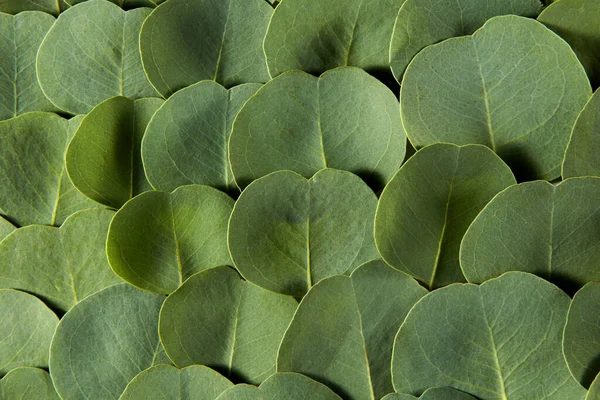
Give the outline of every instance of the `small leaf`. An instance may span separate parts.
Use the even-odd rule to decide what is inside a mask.
[[[417,399],[424,400],[475,400],[475,397],[455,389],[447,387],[437,387],[435,388],[431,388],[426,390],[420,397],[416,397],[408,394],[404,394],[394,393],[386,396],[381,400],[413,400]]]
[[[49,374],[45,371],[40,369],[27,367],[22,367],[11,370],[0,382],[0,400],[23,399],[33,398],[29,396],[35,396],[35,400],[60,400],[54,388]]]

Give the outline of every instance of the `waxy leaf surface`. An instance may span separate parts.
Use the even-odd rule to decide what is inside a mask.
[[[48,373],[42,369],[26,367],[22,367],[11,370],[0,382],[0,400],[26,399],[45,400],[60,400],[53,386],[52,381]]]
[[[394,393],[386,396],[381,400],[413,400],[417,399],[424,400],[475,400],[475,397],[461,391],[452,388],[446,387],[437,387],[435,388],[431,388],[426,390],[420,397],[417,397],[407,394]]]
[[[600,159],[596,156],[600,150],[600,90],[597,90],[585,107],[579,116],[573,128],[570,141],[567,148],[563,162],[562,169],[562,175],[563,179],[576,176],[600,176]]]

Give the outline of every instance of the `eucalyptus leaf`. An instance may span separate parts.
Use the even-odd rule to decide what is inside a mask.
[[[398,13],[395,23],[389,50],[389,54],[392,71],[397,80],[400,81],[410,61],[424,48],[449,38],[472,34],[483,25],[489,19],[495,16],[513,14],[536,18],[543,7],[539,0],[458,0],[454,1],[438,0],[406,0],[403,4]]]
[[[66,170],[75,187],[87,197],[99,203],[118,209],[127,201],[136,195],[152,188],[146,179],[141,158],[141,141],[148,123],[156,111],[163,103],[162,99],[152,98],[133,100],[123,97],[113,97],[99,104],[84,118],[67,148],[66,157]]]
[[[180,188],[171,193],[159,191],[145,192],[126,203],[115,215],[110,227],[106,244],[106,250],[111,267],[119,277],[137,287],[157,293],[170,294],[192,275],[206,269],[231,263],[227,243],[227,226],[234,202],[230,197],[208,186],[196,185],[188,185]]]
[[[227,87],[249,82],[266,82],[270,78],[267,68],[262,43],[273,9],[265,0],[222,0],[218,1],[206,0],[172,0],[158,6],[146,20],[141,31],[140,46],[144,68],[148,77],[158,92],[167,97],[178,90],[203,80],[213,80]]]
[[[436,142],[448,142],[460,145],[474,143],[487,145],[499,155],[513,170],[518,177],[525,179],[533,178],[551,180],[559,176],[563,155],[569,139],[572,126],[591,94],[590,84],[581,65],[569,45],[538,21],[517,16],[499,16],[491,19],[471,36],[455,38],[427,47],[416,56],[407,69],[403,79],[400,98],[403,124],[410,141],[418,148]]]
[[[25,11],[40,11],[54,15],[58,15],[64,7],[61,7],[63,0],[0,0],[0,12],[11,14],[16,14]]]
[[[420,397],[416,397],[408,394],[404,394],[394,393],[386,396],[381,400],[412,400],[416,399],[425,400],[475,400],[475,397],[461,391],[448,387],[434,387],[426,390]]]
[[[37,57],[37,70],[39,82],[46,96],[60,109],[75,114],[85,114],[99,103],[111,97],[122,96],[133,98],[151,97],[156,94],[143,71],[139,49],[139,34],[142,24],[152,9],[147,8],[139,8],[126,12],[111,2],[104,0],[89,0],[69,9],[60,15],[42,42]]]
[[[393,390],[390,369],[392,347],[395,335],[410,309],[427,291],[409,276],[388,266],[382,261],[377,260],[365,264],[354,271],[350,276],[334,276],[323,280],[315,285],[303,299],[280,345],[277,362],[277,370],[303,373],[329,386],[345,399],[376,400]]]
[[[44,37],[53,24],[55,19],[51,15],[38,11],[28,11],[13,15],[0,13],[0,52],[1,56],[0,61],[0,120],[8,119],[32,111],[59,111],[46,97],[39,86],[36,73],[35,62],[38,49]]]
[[[160,337],[169,358],[180,368],[195,364],[203,364],[220,372],[231,380],[257,384],[275,372],[275,365],[277,349],[296,308],[297,304],[293,298],[268,291],[242,280],[235,270],[228,267],[217,267],[193,275],[178,289],[169,296],[161,309],[159,327]]]
[[[406,141],[398,110],[398,101],[390,90],[376,79],[358,68],[339,68],[328,72],[318,78],[299,71],[290,71],[274,79],[265,85],[243,106],[235,120],[229,144],[229,154],[235,179],[240,187],[245,187],[253,180],[272,172],[286,169],[296,171],[307,178],[319,170],[327,167],[350,171],[372,182],[374,186],[381,187],[393,176],[404,158]]]
[[[47,400],[60,400],[52,384],[51,378],[47,372],[41,369],[26,367],[21,367],[10,371],[0,382],[0,400],[26,399]]]
[[[562,166],[562,175],[563,179],[576,176],[600,176],[600,161],[597,156],[600,146],[600,90],[597,90],[585,107],[577,119],[572,131],[570,140],[564,158]]]
[[[0,310],[2,310],[2,324],[0,324],[0,378],[11,370],[18,367],[27,366],[47,368],[48,364],[48,355],[51,341],[58,323],[58,317],[39,299],[27,293],[8,289],[0,289]],[[5,387],[3,382],[0,387]]]
[[[25,227],[17,230],[0,242],[0,287],[23,290],[34,294],[42,299],[54,309],[65,312],[82,299],[108,286],[120,282],[110,268],[106,259],[105,248],[106,236],[113,212],[105,209],[92,209],[78,212],[67,219],[60,228],[36,225]]]
[[[450,386],[485,400],[538,399],[555,400],[584,399],[585,391],[570,375],[561,351],[561,337],[570,300],[566,294],[550,283],[533,275],[521,272],[509,272],[496,279],[490,280],[479,286],[468,284],[455,284],[432,292],[421,299],[411,310],[397,334],[393,352],[392,372],[395,391],[418,395],[429,387]]]
[[[50,350],[50,372],[56,389],[62,400],[81,399],[118,399],[131,379],[143,370],[164,361],[162,357],[163,352],[157,330],[159,311],[165,297],[136,289],[126,284],[119,284],[107,288],[83,300],[72,308],[59,322]]]
[[[598,265],[600,261],[600,233],[597,228],[600,223],[600,177],[570,178],[557,185],[541,181],[523,183],[510,187],[499,194],[483,209],[466,232],[461,245],[460,260],[462,271],[469,282],[479,283],[512,270],[530,272],[552,281],[569,290],[580,287],[593,280],[600,280]]]
[[[585,400],[600,400],[600,379],[597,375],[589,389],[586,397]]]
[[[228,242],[233,263],[244,278],[264,288],[301,298],[314,284],[325,278],[338,274],[348,274],[365,262],[378,257],[373,238],[373,223],[377,199],[375,195],[361,179],[349,172],[327,169],[317,173],[309,180],[291,171],[276,172],[255,181],[244,190],[235,205],[229,224]]]
[[[10,222],[0,216],[0,241],[1,241],[12,232],[16,229]]]
[[[460,147],[452,144],[435,144],[421,149],[403,165],[381,194],[375,219],[375,239],[380,255],[391,266],[409,274],[423,282],[431,289],[452,283],[465,281],[459,263],[459,250],[462,237],[473,220],[483,208],[497,193],[516,182],[510,168],[487,147],[480,145],[468,145]]]
[[[194,183],[212,186],[229,193],[239,193],[231,171],[228,153],[228,142],[234,119],[244,103],[262,86],[258,84],[243,84],[228,90],[213,81],[203,81],[179,91],[170,97],[151,120],[142,143],[142,155],[147,177],[155,189],[171,191],[180,186]]]
[[[220,374],[204,366],[198,365],[193,365],[180,370],[172,366],[166,365],[156,365],[141,372],[130,381],[119,400],[149,400],[153,399],[168,400],[214,400],[229,387],[233,387],[232,383]]]
[[[108,0],[122,8],[127,9],[131,9],[139,7],[154,7],[158,5],[165,0]],[[73,6],[77,4],[88,0],[65,0],[68,5]]]

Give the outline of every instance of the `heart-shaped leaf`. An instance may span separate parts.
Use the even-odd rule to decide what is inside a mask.
[[[0,400],[23,399],[29,399],[35,397],[36,400],[60,400],[53,386],[52,381],[49,375],[46,371],[40,369],[27,367],[22,367],[11,370],[0,382]]]
[[[570,298],[555,286],[533,275],[520,272],[510,272],[498,278],[490,280],[479,286],[468,284],[456,284],[432,292],[421,299],[411,310],[397,334],[393,353],[392,372],[395,391],[418,395],[429,387],[450,386],[486,400],[538,399],[559,400],[582,399],[586,392],[570,375],[561,352],[562,334]]]
[[[375,195],[361,179],[349,172],[327,169],[317,173],[309,180],[291,171],[280,171],[261,178],[246,188],[237,201],[229,223],[229,248],[233,262],[244,278],[264,288],[301,298],[315,284],[325,278],[338,274],[348,274],[365,262],[378,257],[373,238],[373,222],[377,200]]]
[[[484,144],[493,149],[513,170],[518,177],[552,180],[560,175],[560,167],[573,124],[592,92],[585,72],[568,44],[536,20],[515,16],[499,16],[491,19],[472,35],[448,40],[426,48],[417,55],[406,70],[401,87],[401,110],[404,127],[412,144],[418,148],[436,142],[448,142],[460,145],[472,143]]]
[[[42,299],[53,308],[65,312],[82,299],[106,287],[120,282],[109,267],[105,252],[106,236],[113,212],[105,209],[92,209],[78,212],[67,219],[60,228],[35,225],[22,228],[5,238],[0,244],[0,287],[18,289],[33,293]]]
[[[89,0],[69,9],[61,14],[42,42],[37,57],[37,70],[39,82],[46,96],[60,109],[75,114],[85,114],[102,101],[115,96],[124,96],[132,98],[151,97],[156,94],[143,71],[139,50],[139,34],[142,24],[152,9],[147,8],[138,8],[126,12],[116,5],[106,0]]]
[[[16,229],[11,223],[4,219],[4,218],[0,217],[0,242],[3,239]]]
[[[155,189],[171,191],[180,186],[194,183],[212,186],[229,193],[239,193],[233,178],[228,155],[228,142],[234,119],[244,103],[260,88],[261,84],[246,84],[237,86],[229,90],[212,81],[203,81],[179,91],[168,99],[152,119],[145,134],[142,146],[142,155],[147,177]]]
[[[365,264],[354,271],[350,276],[334,276],[323,280],[315,285],[303,299],[280,345],[277,362],[277,370],[299,372],[318,380],[332,388],[343,398],[359,400],[378,399],[393,390],[390,371],[391,349],[395,336],[406,315],[412,307],[427,291],[408,275],[390,268],[382,261],[377,260]]]
[[[218,371],[233,380],[256,384],[260,383],[274,372],[277,350],[286,329],[298,305],[293,298],[267,291],[241,279],[236,271],[228,267],[218,267],[195,274],[167,298],[161,310],[159,329],[161,340],[170,359],[180,368],[195,364],[204,364]]]
[[[207,0],[173,0],[162,4],[153,11],[143,25],[140,41],[141,54],[146,74],[159,93],[166,97],[183,88],[202,80],[212,80],[229,87],[248,82],[266,82],[269,78],[262,43],[273,8],[263,0],[246,0],[242,1],[230,0],[215,1]]]
[[[404,394],[394,393],[386,396],[381,400],[413,400],[417,399],[424,400],[476,400],[473,396],[455,389],[447,387],[437,387],[435,388],[431,388],[426,390],[420,397],[416,397],[408,394]]]
[[[54,15],[58,15],[62,10],[68,6],[61,0],[0,0],[0,12],[11,14],[17,14],[24,11],[40,11]]]
[[[133,100],[123,97],[114,97],[103,102],[94,108],[82,121],[68,147],[66,154],[66,169],[71,180],[77,189],[87,197],[99,203],[118,209],[127,201],[138,194],[151,189],[144,173],[141,157],[141,141],[148,123],[163,101],[155,98]]]
[[[464,281],[458,258],[460,242],[467,228],[489,200],[499,192],[516,182],[512,173],[506,164],[487,147],[480,145],[457,146],[450,144],[437,144],[426,147],[419,151],[403,165],[381,194],[375,219],[375,239],[380,255],[390,265],[413,276],[426,284],[431,289],[452,283]]]
[[[154,292],[168,294],[175,290],[191,275],[206,269],[231,263],[227,243],[227,226],[234,202],[230,197],[208,186],[190,185],[178,189],[171,193],[158,191],[145,192],[126,203],[115,215],[111,224],[106,245],[106,249],[110,265],[119,277],[137,287]]]
[[[287,72],[264,85],[241,109],[234,123],[229,145],[230,158],[235,179],[240,187],[245,187],[253,180],[272,172],[286,169],[296,171],[307,178],[319,170],[327,167],[350,171],[370,181],[379,187],[389,180],[399,167],[405,155],[405,137],[395,96],[386,86],[365,72],[356,68],[340,68],[324,74],[318,78],[300,71]]]

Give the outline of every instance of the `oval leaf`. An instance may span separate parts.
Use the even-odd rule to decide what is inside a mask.
[[[168,294],[175,290],[190,276],[200,271],[220,265],[231,264],[227,243],[227,226],[234,202],[231,198],[215,189],[200,185],[189,185],[178,189],[172,193],[152,191],[141,194],[127,203],[116,213],[109,230],[106,248],[109,262],[112,268],[119,277],[137,287],[154,292]]]
[[[431,388],[426,390],[420,397],[416,397],[408,394],[404,394],[394,393],[386,396],[381,400],[413,400],[417,399],[424,400],[475,400],[475,397],[455,389],[447,387],[437,387],[435,388]]]
[[[161,311],[159,329],[161,340],[170,359],[180,368],[195,364],[204,364],[218,371],[233,380],[257,384],[261,382],[274,372],[277,349],[298,303],[292,298],[264,290],[241,279],[237,272],[228,267],[217,267],[192,276],[177,290],[168,297]]]
[[[451,39],[426,48],[416,56],[407,69],[403,79],[400,98],[403,124],[410,141],[417,148],[437,142],[450,142],[458,145],[476,143],[489,146],[511,167],[517,176],[526,179],[534,178],[551,180],[559,176],[563,155],[575,120],[591,94],[590,84],[580,63],[567,43],[537,21],[517,16],[502,16],[493,18],[471,36]]]
[[[35,395],[35,400],[60,400],[53,386],[50,376],[46,371],[35,368],[24,367],[17,368],[9,372],[0,382],[0,400],[23,399],[31,398],[30,396]]]

